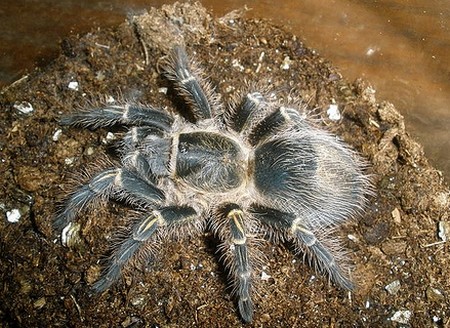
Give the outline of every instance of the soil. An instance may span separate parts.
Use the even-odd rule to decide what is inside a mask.
[[[409,136],[402,117],[390,103],[377,100],[371,87],[362,81],[349,82],[325,59],[304,45],[299,38],[262,19],[246,19],[244,12],[235,12],[216,20],[198,4],[183,3],[155,9],[113,29],[97,30],[83,36],[74,36],[61,41],[61,55],[47,68],[34,72],[0,91],[1,209],[3,216],[0,222],[0,327],[299,327],[378,327],[383,326],[450,327],[449,245],[445,240],[450,237],[450,193],[439,171],[430,166],[420,146]],[[260,295],[255,298],[256,310],[253,323],[245,325],[240,320],[216,252],[217,240],[208,232],[200,239],[187,238],[181,241],[168,241],[163,256],[145,269],[137,267],[120,282],[101,295],[93,294],[90,287],[99,276],[110,239],[131,209],[122,203],[110,203],[81,216],[79,241],[71,247],[64,247],[51,225],[59,202],[73,189],[72,178],[107,156],[114,156],[114,149],[105,129],[92,130],[61,127],[58,122],[61,116],[80,107],[90,107],[111,97],[172,108],[177,103],[170,91],[167,95],[161,91],[170,84],[158,74],[158,62],[181,35],[225,102],[250,81],[268,85],[283,99],[299,97],[320,117],[320,124],[338,135],[368,160],[376,194],[363,215],[340,230],[354,266],[353,275],[358,286],[355,292],[346,292],[329,283],[283,245],[274,245],[263,250],[269,258],[263,271],[271,277],[260,281]],[[343,117],[337,121],[330,120],[326,111],[332,102],[338,105]],[[18,110],[31,104],[34,110],[27,114]],[[18,222],[10,222],[17,209],[21,216]],[[78,88],[69,88],[69,82],[78,82]]]

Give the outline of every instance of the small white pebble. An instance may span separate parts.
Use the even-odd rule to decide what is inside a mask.
[[[450,223],[446,221],[439,221],[438,226],[438,235],[441,240],[445,242],[448,240],[448,236],[450,233]]]
[[[265,272],[263,270],[261,273],[261,280],[263,281],[267,281],[272,277]]]
[[[94,152],[95,152],[93,147],[88,147],[86,150],[86,155],[87,155],[89,156],[94,154]]]
[[[401,288],[400,281],[398,280],[396,280],[385,286],[385,290],[390,294],[393,295],[397,293],[400,289]]]
[[[72,157],[68,158],[64,158],[66,159],[64,161],[66,165],[72,165],[74,162],[74,158]]]
[[[71,81],[70,83],[69,81],[68,87],[69,89],[77,91],[79,90],[79,83],[75,81]]]
[[[286,56],[283,61],[280,67],[281,69],[285,70],[289,70],[290,66],[290,65],[292,62],[289,56]]]
[[[15,102],[13,106],[13,107],[21,113],[24,114],[28,114],[35,110],[34,109],[32,105],[28,102],[24,101],[20,102]]]
[[[108,95],[106,99],[106,103],[108,104],[112,104],[116,102],[115,98],[109,95]]]
[[[108,132],[105,138],[102,139],[102,142],[105,144],[107,144],[111,142],[112,141],[116,140],[116,136],[112,132]]]
[[[258,60],[260,62],[262,62],[264,58],[265,54],[264,50],[263,52],[261,52],[259,57]]]
[[[192,271],[196,270],[196,269],[195,265],[191,263],[190,266],[190,270]]]
[[[397,322],[401,324],[408,324],[412,314],[412,312],[408,310],[399,310],[394,313],[390,319],[395,322]]]
[[[369,57],[373,55],[377,50],[377,49],[370,47],[369,47],[366,52],[366,56],[370,56]]]
[[[368,300],[366,300],[365,305],[366,310],[367,309],[370,308],[370,301]]]
[[[233,59],[232,62],[232,66],[238,68],[241,72],[245,70],[243,69],[245,69],[243,65],[241,65],[238,59]]]
[[[62,133],[62,129],[57,129],[59,130],[56,130],[52,137],[52,140],[56,142],[57,141],[58,141]]]
[[[329,108],[327,109],[327,113],[330,120],[336,121],[340,119],[341,119],[341,115],[339,110],[338,105],[334,104],[330,104]]]
[[[66,246],[70,247],[74,245],[79,237],[79,233],[81,228],[80,224],[79,224],[71,222],[70,223],[66,225],[63,229],[61,233],[61,243],[65,246]]]
[[[18,209],[12,209],[11,211],[7,211],[6,214],[7,221],[11,223],[16,223],[20,220],[21,216],[21,215]]]
[[[159,89],[158,87],[158,92],[163,94],[167,94],[168,88],[166,87],[160,87]]]

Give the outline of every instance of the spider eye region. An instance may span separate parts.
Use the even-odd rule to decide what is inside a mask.
[[[176,175],[191,186],[204,191],[216,192],[226,192],[239,187],[244,182],[245,174],[245,156],[240,147],[236,142],[229,138],[220,134],[211,132],[192,132],[179,134],[176,159]]]
[[[295,139],[291,140],[285,139],[275,139],[267,142],[257,147],[255,151],[255,160],[254,183],[259,192],[267,196],[277,196],[285,199],[291,197],[300,191],[299,189],[310,190],[313,186],[317,168],[317,161],[315,157],[315,150],[308,140]]]

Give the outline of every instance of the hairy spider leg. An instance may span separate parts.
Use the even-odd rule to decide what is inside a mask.
[[[252,146],[255,146],[268,138],[273,135],[278,131],[290,124],[293,126],[297,125],[306,125],[306,123],[297,110],[290,108],[284,107],[280,107],[265,117],[254,126],[249,134],[248,139]]]
[[[216,227],[219,239],[223,241],[220,248],[225,265],[228,271],[233,289],[233,293],[236,298],[240,315],[245,322],[251,322],[253,315],[253,303],[251,298],[252,278],[253,270],[250,261],[248,246],[248,238],[246,229],[246,225],[244,221],[244,214],[241,208],[235,204],[227,204],[220,210],[225,220],[222,226]]]
[[[206,119],[210,118],[214,115],[212,106],[209,104],[214,104],[215,100],[213,99],[210,84],[202,79],[200,69],[194,64],[189,61],[185,48],[182,46],[175,46],[164,67],[164,73],[167,78],[172,81],[179,93],[189,105],[191,105],[194,116],[196,120]]]
[[[106,199],[114,194],[131,202],[137,202],[147,204],[154,204],[165,199],[164,193],[152,183],[142,177],[136,172],[126,168],[112,168],[104,171],[95,176],[87,183],[74,192],[64,204],[63,208],[56,217],[54,223],[56,228],[61,230],[74,220],[79,213],[87,208],[90,204],[99,199]]]
[[[279,211],[274,209],[259,205],[254,205],[251,209],[252,215],[265,225],[277,230],[281,229],[296,243],[305,246],[307,251],[315,258],[315,265],[321,272],[325,272],[332,281],[342,288],[349,290],[354,290],[354,285],[350,279],[346,277],[336,260],[337,256],[333,255],[333,250],[329,249],[318,240],[312,229],[308,227],[304,220],[296,215]]]
[[[142,218],[132,229],[126,239],[124,239],[113,253],[109,260],[109,265],[104,271],[102,276],[93,286],[93,290],[98,293],[104,291],[120,278],[123,267],[125,266],[146,242],[151,240],[157,230],[163,229],[167,230],[187,223],[198,217],[198,215],[194,208],[187,206],[167,206],[157,210],[153,210]]]
[[[124,140],[121,151],[122,153],[122,161],[124,166],[133,168],[145,179],[152,183],[156,179],[159,177],[166,177],[169,175],[168,164],[170,160],[170,154],[172,139],[158,136],[154,134],[145,135],[145,133],[140,136],[130,136],[131,140]],[[138,139],[142,137],[144,139]]]
[[[112,105],[106,107],[92,110],[76,112],[62,118],[60,123],[64,125],[80,126],[84,127],[97,128],[118,125],[125,125],[144,126],[151,127],[160,131],[169,132],[173,123],[173,118],[168,114],[150,107],[148,108],[141,107],[130,105]]]
[[[263,107],[266,103],[263,95],[259,92],[250,92],[245,95],[241,100],[239,104],[230,107],[226,114],[226,122],[229,127],[235,131],[239,133],[249,129],[252,121],[256,114],[260,113]]]

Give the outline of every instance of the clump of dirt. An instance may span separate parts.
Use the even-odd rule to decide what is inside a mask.
[[[173,95],[160,92],[169,85],[158,73],[158,65],[169,44],[182,34],[189,51],[201,65],[223,98],[228,99],[250,80],[271,86],[282,100],[300,96],[321,118],[321,122],[351,145],[368,160],[376,191],[365,214],[356,223],[343,227],[342,233],[355,265],[354,275],[359,287],[354,293],[347,293],[328,283],[281,244],[265,250],[269,260],[264,270],[271,277],[260,282],[262,288],[256,302],[255,327],[380,326],[410,325],[415,327],[448,326],[450,318],[448,271],[450,267],[448,253],[450,193],[440,173],[429,165],[420,146],[409,137],[402,117],[390,103],[377,101],[371,87],[360,81],[349,82],[323,58],[304,45],[299,38],[262,19],[247,19],[237,12],[215,20],[199,4],[176,4],[157,9],[113,29],[97,31],[81,37],[73,36],[63,41],[61,55],[46,69],[37,71],[0,91],[1,173],[3,179],[0,201],[3,216],[0,222],[0,319],[3,327],[71,326],[100,327],[236,327],[242,325],[226,284],[226,278],[215,256],[214,237],[206,233],[202,240],[190,239],[179,242],[168,241],[164,256],[143,271],[139,269],[102,295],[92,295],[90,287],[98,277],[101,266],[98,261],[107,251],[109,242],[129,209],[122,204],[113,203],[82,216],[79,220],[82,238],[73,248],[63,247],[52,228],[52,221],[59,200],[71,190],[67,179],[112,152],[108,130],[93,131],[62,127],[57,123],[61,116],[78,107],[90,107],[98,101],[119,98],[173,108]],[[330,104],[336,104],[342,116],[338,121],[331,120],[327,114]],[[167,22],[176,27],[167,30]]]

